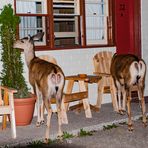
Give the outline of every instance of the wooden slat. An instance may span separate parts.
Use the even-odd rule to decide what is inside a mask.
[[[68,94],[64,94],[64,103],[73,102],[74,101],[78,101],[88,97],[88,92],[86,91],[84,92],[80,92]]]
[[[96,75],[85,75],[84,77],[79,75],[81,75],[81,74],[69,76],[66,76],[65,79],[71,81],[84,81],[88,83],[96,83],[102,78],[101,74],[97,72],[98,73],[93,73]],[[107,75],[103,73],[102,73],[102,75]]]
[[[10,114],[11,110],[9,106],[1,106],[0,109],[0,115]]]
[[[16,93],[17,91],[18,90],[8,87],[4,86],[0,86],[0,89],[7,90],[9,92]]]
[[[75,105],[70,107],[69,110],[74,111],[72,110],[80,111],[83,107],[83,103],[80,103]]]
[[[99,82],[102,78],[102,76],[98,75],[99,76],[95,75],[88,75],[86,80],[85,81],[85,82],[90,83],[98,83],[98,80]]]
[[[8,95],[8,89],[5,89],[4,92],[4,106],[8,105],[9,104]],[[4,115],[3,115],[2,128],[2,129],[6,129],[7,119],[7,114],[6,114]],[[5,112],[6,112],[6,111],[5,110]]]

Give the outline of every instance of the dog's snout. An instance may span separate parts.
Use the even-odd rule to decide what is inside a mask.
[[[58,90],[58,86],[55,87],[56,93]]]

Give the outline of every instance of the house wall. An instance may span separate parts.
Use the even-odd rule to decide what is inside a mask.
[[[70,50],[63,50],[45,51],[37,51],[36,54],[37,56],[42,55],[51,55],[55,57],[59,65],[63,70],[66,76],[67,75],[72,75],[81,73],[92,74],[93,74],[93,63],[92,59],[93,57],[98,51],[107,50],[115,52],[116,50],[115,46],[110,48],[90,48]],[[90,84],[89,87],[89,98],[91,103],[93,104],[96,102],[97,94],[97,84]],[[22,52],[22,59],[24,63],[24,75],[26,79],[28,85],[31,90],[32,90],[32,88],[28,80],[28,69],[25,62],[24,55]],[[11,0],[6,0],[8,1],[2,0],[2,5],[0,5],[0,9],[6,4],[11,3],[13,7],[13,1]],[[110,95],[105,95],[104,98],[103,103],[106,103],[111,101]],[[77,85],[75,86],[74,87],[74,91],[77,91],[78,89]],[[2,64],[0,61],[0,69],[2,69]],[[0,44],[0,48],[1,50],[1,46]],[[1,59],[1,55],[0,53],[0,57]]]
[[[109,50],[115,52],[117,48],[113,47],[109,48],[110,47],[107,48],[93,48],[89,49],[89,48],[84,49],[68,50],[64,50],[44,51],[38,51],[35,53],[39,56],[40,55],[47,55],[49,54],[55,57],[56,58],[58,63],[61,67],[66,75],[70,75],[74,74],[83,73],[92,74],[93,72],[93,68],[92,57],[99,51],[105,50]],[[147,66],[148,64],[148,56],[147,51],[148,53],[148,28],[147,30],[148,22],[148,10],[147,12],[148,1],[146,0],[142,0],[142,13],[142,26],[141,30],[142,34],[142,56],[146,62]],[[95,103],[97,94],[97,88],[96,84],[93,84],[89,85],[89,96],[90,102]],[[24,55],[22,52],[22,58],[24,62],[24,75],[28,84],[29,88],[31,88],[31,87],[28,81],[28,70],[25,63],[24,59]],[[0,10],[5,4],[11,3],[13,7],[13,0],[1,0]],[[148,93],[148,73],[146,76],[146,81],[145,94],[147,97]],[[109,96],[105,97],[104,103],[110,102],[111,100]],[[0,61],[0,71],[2,68],[2,64]],[[77,89],[77,85],[74,89],[76,90]],[[1,46],[0,44],[0,48],[1,50]],[[0,57],[1,59],[1,55],[0,53]]]

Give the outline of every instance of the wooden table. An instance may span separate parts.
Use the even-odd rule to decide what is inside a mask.
[[[84,74],[80,74],[76,75],[66,76],[66,79],[68,82],[66,91],[64,95],[65,95],[65,100],[64,100],[66,108],[67,110],[69,106],[69,102],[78,101],[80,102],[76,105],[70,107],[69,110],[75,110],[79,111],[83,108],[85,110],[85,114],[87,118],[91,118],[92,117],[91,110],[91,109],[95,111],[99,111],[97,110],[99,109],[94,106],[89,104],[88,95],[88,83],[98,83],[102,77],[97,75],[89,75]],[[75,93],[72,92],[73,87],[75,82],[77,82],[79,85],[79,91]]]

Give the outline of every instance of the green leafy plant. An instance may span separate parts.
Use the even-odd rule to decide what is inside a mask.
[[[82,137],[83,136],[92,136],[93,134],[93,132],[91,131],[85,131],[84,129],[80,129],[80,133],[79,131],[78,136]]]
[[[21,51],[17,49],[14,49],[13,46],[14,41],[16,38],[16,32],[17,26],[20,22],[20,18],[14,14],[14,12],[11,5],[9,4],[7,5],[5,5],[0,15],[0,33],[2,49],[2,53],[1,51],[2,56],[1,60],[2,62],[2,66],[3,68],[1,72],[1,84],[6,86],[14,88],[18,91],[15,97],[17,97],[21,98],[26,97],[29,95],[28,88],[23,75],[23,64],[21,60]]]
[[[30,145],[29,146],[31,148],[31,147],[34,148],[39,148],[43,146],[44,145],[43,141],[39,140],[34,141],[30,142],[26,145]],[[26,146],[26,147],[27,147],[27,146]]]
[[[117,128],[118,126],[117,125],[113,123],[112,125],[103,126],[103,130],[109,130],[113,128]]]
[[[62,139],[63,137],[63,140],[67,139],[75,137],[74,136],[74,135],[67,132],[63,132]]]

